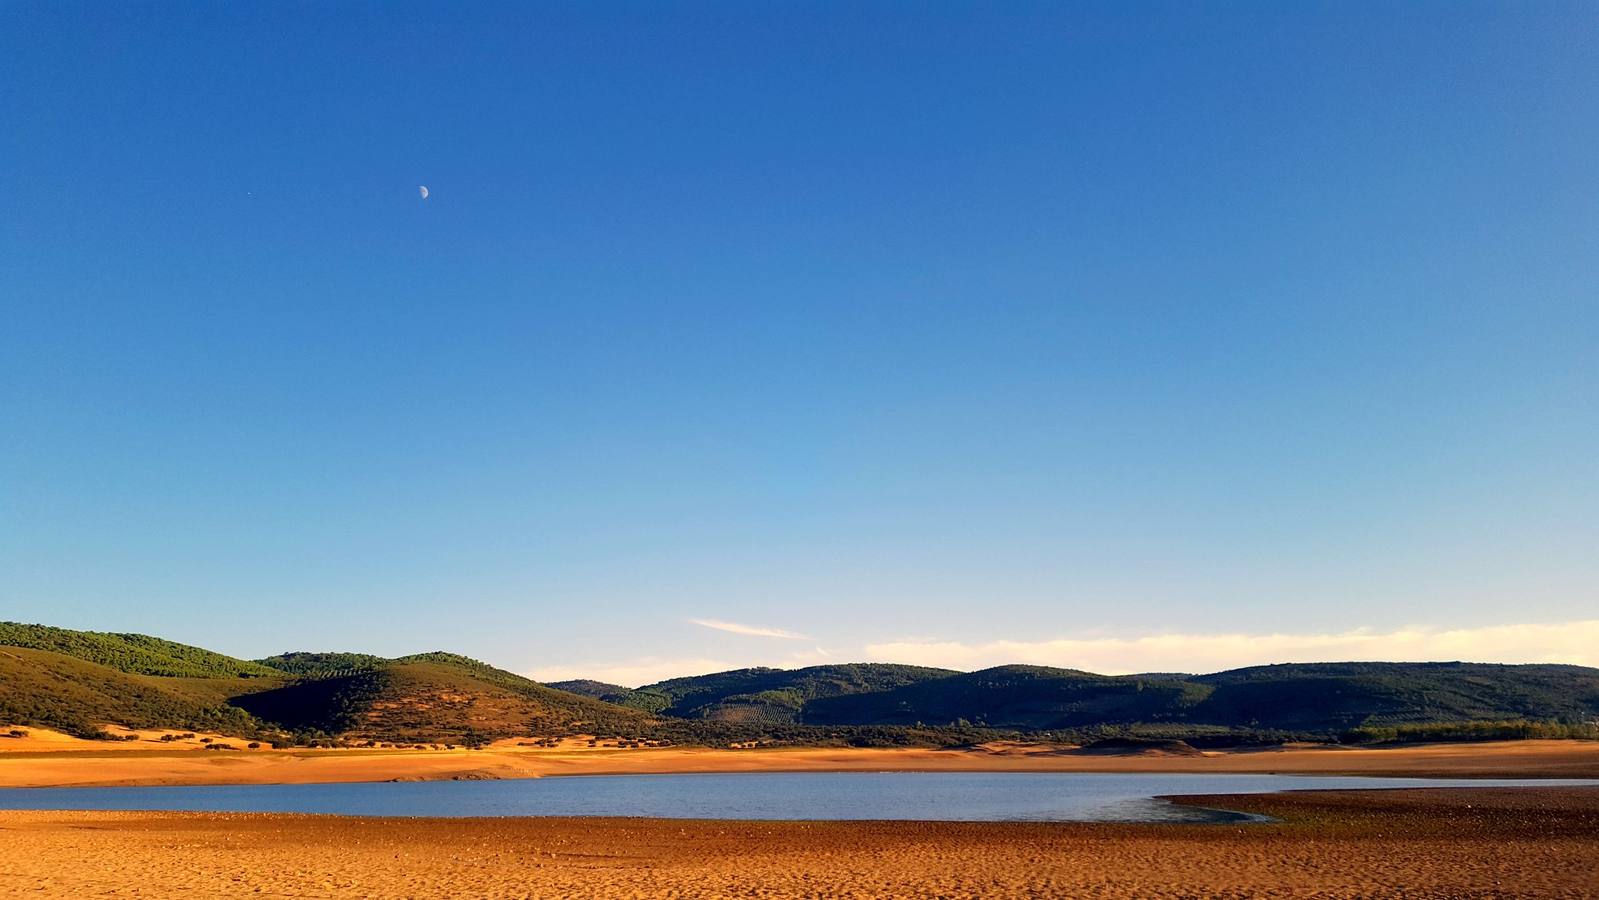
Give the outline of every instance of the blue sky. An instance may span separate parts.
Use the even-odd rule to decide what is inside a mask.
[[[1599,661],[1599,321],[1599,10],[1589,4],[880,4],[134,5],[7,3],[0,34],[0,454],[0,618],[153,633],[252,657],[286,649],[455,650],[543,677],[584,673],[632,681],[720,666],[890,659],[969,667],[1016,659],[1121,671],[1353,656]]]

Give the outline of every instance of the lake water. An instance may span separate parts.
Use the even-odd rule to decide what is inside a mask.
[[[1308,789],[1491,786],[1599,785],[1599,781],[1386,778],[1249,775],[1033,773],[754,773],[567,777],[479,782],[425,782],[283,785],[0,789],[0,809],[229,811],[306,813],[372,816],[629,816],[724,819],[1159,822],[1208,822],[1250,820],[1253,816],[1183,807],[1153,798],[1161,795],[1257,793]]]

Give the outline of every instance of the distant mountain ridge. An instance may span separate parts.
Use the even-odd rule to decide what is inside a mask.
[[[881,693],[925,681],[959,674],[949,670],[894,664],[861,663],[815,666],[792,670],[769,668],[751,668],[668,680],[630,691],[613,702],[673,717],[708,719],[729,722],[801,722],[808,703],[826,698]]]
[[[632,693],[633,689],[619,685],[587,679],[576,679],[563,681],[547,682],[547,686],[596,699],[620,703],[623,698]]]
[[[1259,666],[1203,675],[1157,674],[1110,676],[1052,667],[1012,665],[971,672],[877,663],[812,666],[798,669],[750,668],[672,679],[636,688],[582,679],[546,685],[459,654],[438,651],[393,658],[350,652],[291,652],[251,661],[140,634],[89,632],[0,622],[0,724],[49,726],[92,737],[107,723],[136,728],[207,729],[283,742],[481,744],[501,737],[588,734],[721,744],[738,741],[946,744],[987,739],[998,731],[1068,739],[1120,734],[1336,738],[1347,733],[1393,734],[1434,724],[1518,721],[1593,730],[1599,722],[1599,669],[1571,665],[1353,662]]]
[[[1040,731],[1078,729],[1106,725],[1154,724],[1330,733],[1363,725],[1531,719],[1579,723],[1599,716],[1599,669],[1555,664],[1509,665],[1466,663],[1323,663],[1262,666],[1198,676],[1168,675],[1107,676],[1050,667],[1011,665],[967,673],[926,670],[889,689],[843,690],[807,697],[790,705],[796,723],[825,726],[932,726],[959,725]],[[619,702],[636,705],[641,697],[667,695],[675,701],[656,710],[665,715],[717,717],[728,705],[749,702],[739,683],[742,671],[673,680],[639,688]],[[787,679],[802,682],[809,669],[787,672]]]

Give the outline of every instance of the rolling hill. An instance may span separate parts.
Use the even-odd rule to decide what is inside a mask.
[[[583,696],[615,703],[622,703],[627,696],[633,693],[634,689],[619,685],[587,679],[576,679],[564,681],[546,682],[547,686]]]
[[[672,717],[710,720],[734,723],[806,723],[809,704],[820,699],[863,694],[876,694],[957,674],[949,670],[890,664],[848,664],[817,666],[791,670],[752,668],[668,680],[633,690],[618,697],[614,702]]]
[[[1028,731],[1078,731],[1109,726],[1151,726],[1200,732],[1284,732],[1330,736],[1362,727],[1517,720],[1580,723],[1599,717],[1599,669],[1561,665],[1500,665],[1465,663],[1329,663],[1264,666],[1197,676],[1171,673],[1112,676],[1048,667],[1013,665],[966,673],[888,665],[821,666],[795,670],[747,669],[675,679],[631,690],[598,683],[570,683],[599,698],[677,718],[748,724],[799,724],[830,727],[972,727]]]
[[[835,725],[940,725],[963,722],[986,727],[1033,729],[1071,729],[1107,723],[1168,721],[1180,717],[1209,694],[1210,689],[1187,681],[1113,677],[1072,670],[1016,665],[958,674],[906,685],[891,691],[822,698],[806,706],[807,722]]]
[[[821,699],[805,706],[805,720],[819,724],[881,725],[942,724],[963,720],[989,727],[1046,730],[1113,724],[1155,723],[1323,733],[1329,734],[1360,726],[1526,719],[1579,722],[1599,715],[1599,669],[1558,665],[1498,665],[1463,663],[1341,663],[1258,667],[1200,676],[1109,676],[1041,667],[1007,666],[908,685],[892,691]]]
[[[64,654],[29,648],[0,645],[0,724],[46,726],[82,737],[100,737],[103,724],[117,724],[132,728],[166,728],[217,731],[241,735],[256,734],[260,727],[247,713],[222,701],[220,694],[243,695],[250,687],[270,688],[279,681],[271,678],[230,678],[208,679],[170,678],[134,674]]]
[[[252,662],[144,635],[83,632],[37,625],[0,623],[0,724],[51,727],[84,737],[100,737],[103,725],[204,730],[277,740],[336,737],[346,741],[436,742],[470,744],[508,736],[567,734],[580,730],[622,735],[640,735],[654,719],[646,713],[555,689],[466,657],[441,651],[391,659],[359,653],[289,653]]]
[[[32,624],[0,622],[0,646],[18,647],[49,651],[133,674],[174,677],[274,677],[282,675],[281,671],[262,664],[233,658],[200,648],[139,634],[87,632]]]
[[[259,664],[281,672],[303,677],[314,677],[341,674],[372,669],[389,661],[385,658],[369,654],[342,652],[306,652],[300,651],[281,654],[254,661]]]
[[[1397,725],[1447,721],[1483,721],[1513,718],[1577,722],[1599,717],[1599,669],[1568,665],[1504,665],[1454,662],[1450,663],[1340,663],[1280,665],[1248,668],[1195,677],[1192,681],[1213,689],[1206,701],[1194,710],[1194,716],[1217,724],[1250,725],[1257,723],[1284,729],[1334,729],[1370,725]]]
[[[673,679],[638,688],[582,680],[546,685],[455,653],[431,652],[390,659],[365,653],[295,652],[249,661],[146,635],[74,631],[46,626],[0,623],[0,725],[43,725],[95,737],[104,725],[214,731],[269,740],[476,744],[503,737],[593,734],[719,744],[756,739],[796,743],[959,743],[1003,731],[1091,737],[1117,732],[1259,737],[1438,734],[1434,725],[1515,721],[1579,726],[1588,735],[1599,720],[1599,669],[1567,665],[1498,665],[1467,663],[1332,663],[1261,666],[1203,675],[1161,674],[1113,676],[1038,666],[1004,666],[973,672],[884,664],[825,665],[791,670],[752,668]],[[1493,730],[1471,726],[1460,733],[1485,734]]]
[[[361,670],[324,677],[301,679],[276,689],[235,698],[233,702],[256,717],[298,731],[319,731],[353,740],[471,744],[503,737],[594,732],[605,734],[639,734],[648,729],[653,717],[639,711],[552,688],[473,660],[451,654],[422,654],[381,663]]]

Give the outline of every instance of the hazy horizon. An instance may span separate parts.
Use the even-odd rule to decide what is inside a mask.
[[[749,665],[882,661],[971,669],[1015,661],[1112,673],[1335,659],[1599,662],[1599,174],[1598,7],[1587,4],[1244,5],[1212,10],[1181,3],[904,6],[177,7],[96,7],[27,3],[0,11],[0,161],[9,175],[0,233],[0,618],[91,630],[143,632],[250,658],[291,650],[455,651],[546,680],[579,676],[630,684]]]

